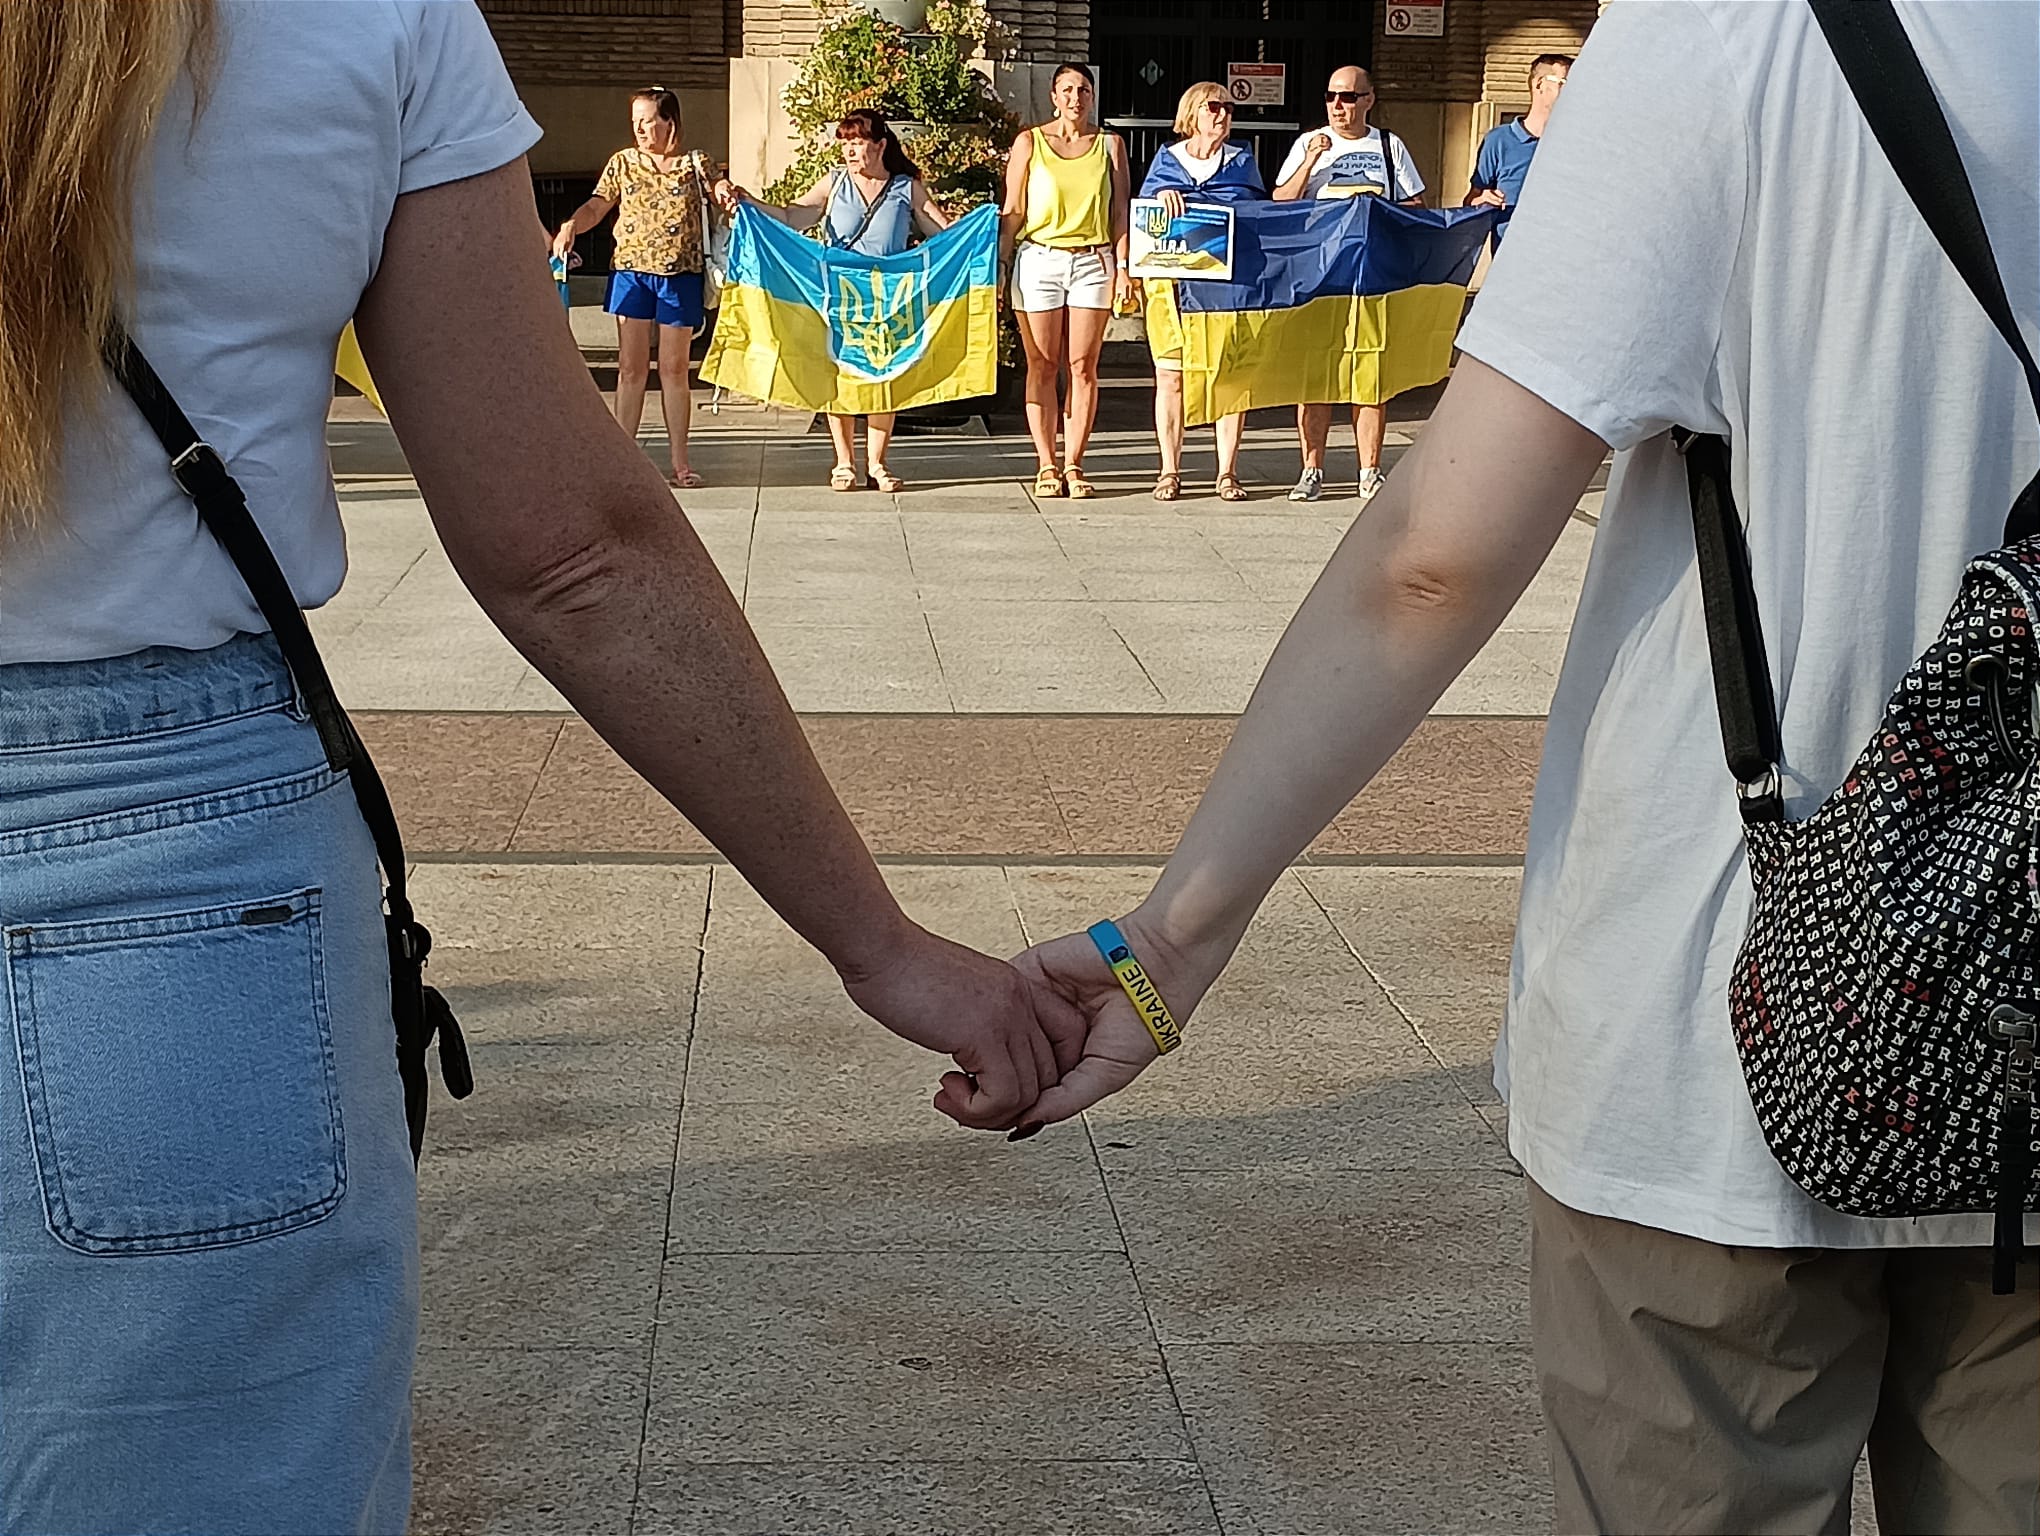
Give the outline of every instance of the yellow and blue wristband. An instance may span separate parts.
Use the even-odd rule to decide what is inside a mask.
[[[1116,923],[1108,920],[1093,925],[1087,932],[1153,1039],[1159,1054],[1165,1055],[1178,1048],[1182,1042],[1180,1026],[1173,1018],[1155,985],[1138,961]]]

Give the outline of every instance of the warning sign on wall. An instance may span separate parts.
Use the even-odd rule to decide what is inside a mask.
[[[1282,106],[1286,98],[1286,65],[1281,63],[1231,62],[1227,64],[1227,86],[1230,99],[1238,105]]]
[[[1385,31],[1387,35],[1440,37],[1444,36],[1445,0],[1393,0],[1386,10]]]

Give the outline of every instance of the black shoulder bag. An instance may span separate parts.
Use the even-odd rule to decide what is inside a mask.
[[[1730,490],[1728,445],[1720,437],[1677,434],[1687,465],[1714,685],[1728,766],[1735,777],[1753,888],[1750,921],[1730,979],[1730,1022],[1757,1118],[1780,1166],[1815,1199],[1844,1213],[1879,1218],[1994,1212],[1993,1290],[2013,1290],[2025,1212],[2040,1209],[2033,1111],[2036,1018],[2040,1018],[2040,763],[2036,763],[2035,690],[2040,674],[2034,631],[2040,593],[2040,476],[2016,497],[2000,548],[1973,559],[1939,636],[1893,691],[1879,727],[1839,788],[1804,822],[1784,820],[1779,724],[1742,528]],[[1931,85],[1889,0],[1808,0],[1883,153],[1946,254],[2018,357],[2039,413],[2040,375],[2012,314],[1973,191]]]
[[[442,994],[422,981],[432,937],[415,917],[406,894],[406,866],[398,827],[385,789],[356,730],[337,699],[295,596],[248,508],[244,493],[214,449],[204,442],[126,331],[117,324],[104,347],[105,361],[168,454],[170,473],[195,505],[198,517],[232,560],[274,633],[301,703],[316,730],[331,769],[347,775],[382,866],[396,1053],[414,1162],[422,1151],[428,1100],[427,1050],[437,1036],[442,1080],[455,1099],[473,1092],[472,1071],[463,1035]]]

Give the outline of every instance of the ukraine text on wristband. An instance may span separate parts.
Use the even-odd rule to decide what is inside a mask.
[[[1096,924],[1087,931],[1156,1044],[1159,1054],[1166,1055],[1182,1044],[1180,1026],[1173,1018],[1154,984],[1134,955],[1115,922],[1107,920]]]

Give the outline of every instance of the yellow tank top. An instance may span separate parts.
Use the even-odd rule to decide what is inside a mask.
[[[1026,190],[1025,210],[1018,238],[1035,244],[1066,249],[1111,243],[1111,181],[1105,129],[1099,128],[1087,153],[1071,159],[1056,154],[1038,129],[1031,131],[1032,145]]]

